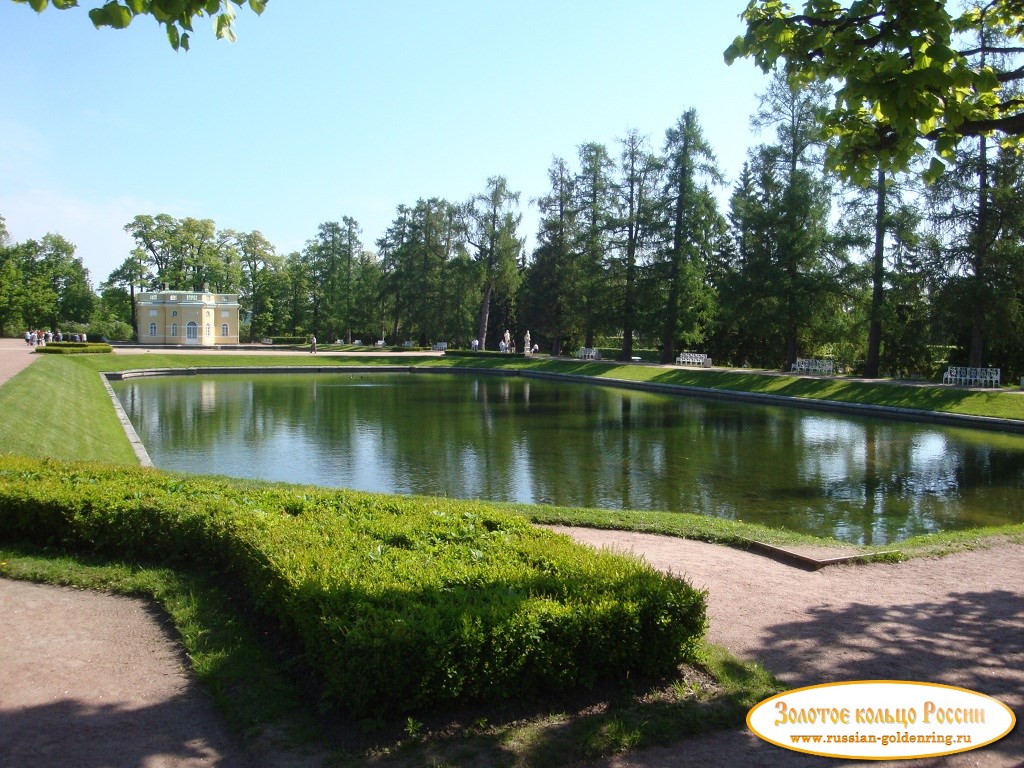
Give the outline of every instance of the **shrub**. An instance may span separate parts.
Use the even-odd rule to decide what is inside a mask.
[[[323,682],[325,696],[358,715],[396,714],[458,702],[564,691],[584,682],[669,673],[692,656],[706,623],[704,594],[637,561],[605,552],[596,552],[479,503],[394,497],[353,492],[179,476],[156,471],[0,457],[0,540],[23,540],[133,560],[195,562],[222,572],[256,609],[279,622]]]
[[[310,341],[308,336],[277,336],[273,337],[265,337],[263,340],[264,343],[268,342],[273,345],[299,345],[306,344]]]
[[[660,362],[660,350],[656,349],[643,349],[634,347],[632,351],[632,356],[640,358],[642,362]],[[615,361],[621,353],[621,346],[616,347],[599,347],[602,359]]]
[[[110,353],[113,351],[111,345],[105,343],[91,342],[52,342],[43,346],[39,346],[34,349],[35,353],[50,354],[77,354]]]
[[[503,359],[506,358],[518,358],[522,359],[528,357],[525,353],[518,352],[514,353],[502,352],[495,350],[466,350],[450,349],[445,351],[445,356],[462,357],[482,357]]]

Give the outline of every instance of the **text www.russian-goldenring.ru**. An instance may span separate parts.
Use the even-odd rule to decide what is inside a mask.
[[[875,734],[840,734],[790,735],[791,743],[796,745],[805,744],[810,745],[833,744],[878,744],[884,747],[895,744],[941,744],[948,747],[954,744],[971,744],[971,736],[967,734],[913,734],[905,732],[879,735]]]

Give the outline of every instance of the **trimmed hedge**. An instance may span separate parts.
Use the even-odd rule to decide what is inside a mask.
[[[42,346],[37,346],[33,352],[43,354],[81,354],[104,353],[112,353],[113,349],[111,345],[106,343],[92,342],[52,342]]]
[[[149,470],[5,457],[0,458],[0,539],[58,546],[136,561],[195,562],[219,571],[262,613],[277,620],[322,680],[325,696],[357,715],[392,715],[454,703],[559,692],[599,680],[622,680],[631,675],[663,675],[690,659],[706,626],[705,594],[630,558],[591,550],[480,503],[392,496],[177,475]]]
[[[505,353],[495,350],[479,350],[475,351],[471,350],[450,349],[445,351],[445,356],[460,357],[482,357],[508,359],[524,359],[528,356],[524,353]]]

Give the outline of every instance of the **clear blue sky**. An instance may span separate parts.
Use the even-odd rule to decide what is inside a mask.
[[[747,0],[701,3],[690,0],[527,0],[501,4],[466,0],[271,0],[263,17],[240,10],[235,44],[215,40],[208,18],[197,23],[190,52],[174,53],[154,20],[140,17],[126,31],[94,30],[83,9],[34,13],[28,6],[0,0],[0,40],[4,69],[0,90],[0,211],[16,241],[57,232],[74,242],[96,285],[121,263],[133,245],[122,229],[137,213],[213,218],[219,228],[262,231],[281,253],[300,249],[321,222],[352,215],[362,226],[364,243],[370,248],[394,218],[395,206],[434,196],[462,202],[483,189],[488,176],[504,175],[521,194],[525,232],[532,241],[538,215],[529,201],[546,193],[550,160],[559,155],[574,164],[578,144],[604,142],[617,157],[616,139],[635,127],[660,149],[665,131],[687,109],[694,106],[731,186],[750,146],[761,140],[749,130],[749,117],[768,81],[746,61],[727,67],[721,53],[743,28],[738,18]]]

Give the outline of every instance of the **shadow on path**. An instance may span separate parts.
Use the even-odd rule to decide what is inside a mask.
[[[195,707],[182,697],[139,709],[130,709],[115,705],[95,705],[72,699],[12,710],[0,710],[0,764],[6,768],[135,768],[142,766],[149,768],[249,768],[252,764],[234,754],[239,751],[231,745],[217,744],[206,727],[211,715],[197,712]]]
[[[998,698],[1020,716],[1024,706],[1022,675],[1024,668],[1024,603],[1018,593],[1005,590],[955,592],[940,599],[887,607],[857,603],[840,606],[821,606],[809,609],[806,618],[768,626],[762,646],[754,652],[760,661],[786,681],[796,686],[843,680],[878,679],[925,681],[963,687]],[[1008,737],[981,750],[938,760],[934,765],[1024,765],[1024,729],[1018,726]],[[828,646],[837,651],[824,657],[814,649]]]

